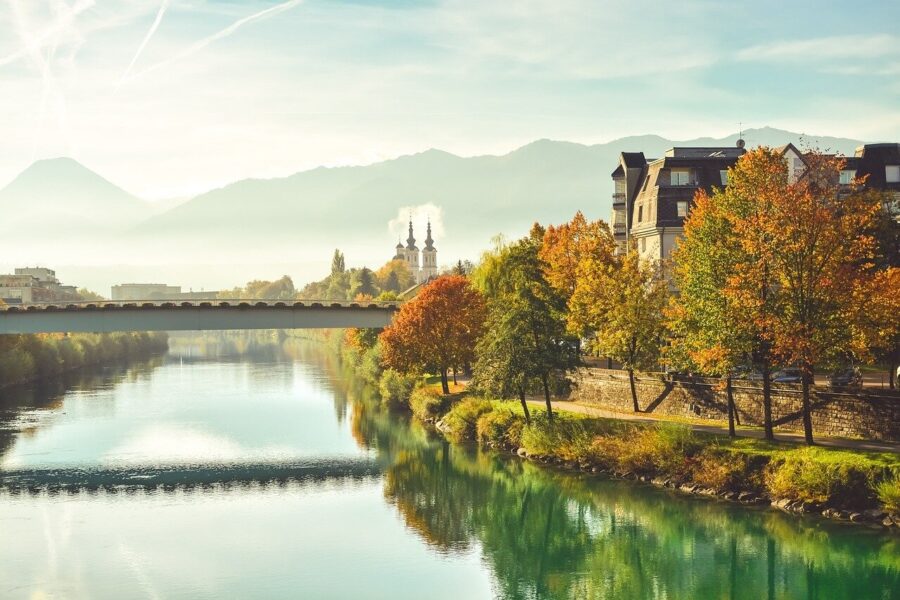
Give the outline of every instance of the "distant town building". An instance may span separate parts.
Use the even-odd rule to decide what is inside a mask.
[[[743,140],[738,140],[736,147],[677,147],[666,151],[663,157],[647,159],[642,152],[624,152],[620,154],[619,164],[612,174],[614,186],[611,226],[620,252],[630,243],[634,245],[643,259],[658,261],[666,260],[682,234],[684,222],[692,206],[695,193],[702,189],[710,193],[713,187],[727,187],[727,172],[745,152]],[[857,148],[854,157],[847,157],[845,166],[840,176],[840,183],[845,185],[864,177],[866,187],[887,191],[900,198],[900,143],[868,144]],[[796,181],[807,171],[804,154],[791,143],[776,149],[785,157],[789,180]]]
[[[166,300],[213,300],[218,298],[219,291],[192,291],[183,292],[180,286],[154,283],[127,283],[111,286],[111,301],[130,301],[149,300],[153,301]]]
[[[14,268],[14,274],[0,275],[0,299],[8,304],[61,301],[78,299],[76,287],[71,285],[62,285],[57,278],[54,270],[41,267]]]
[[[167,300],[176,299],[181,293],[181,287],[163,284],[149,283],[126,283],[112,286],[111,291],[111,300],[116,301],[145,300]]]
[[[409,225],[407,242],[406,247],[398,241],[393,259],[405,261],[417,284],[426,282],[431,279],[436,277],[438,273],[437,260],[437,251],[435,247],[429,219],[427,226],[427,236],[425,240],[425,247],[420,251],[416,245],[416,241],[414,236],[412,220],[410,220]]]

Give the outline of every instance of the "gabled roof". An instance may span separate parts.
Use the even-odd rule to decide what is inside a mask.
[[[647,162],[644,156],[643,152],[622,152],[621,154],[620,163],[623,163],[628,168],[642,168]]]

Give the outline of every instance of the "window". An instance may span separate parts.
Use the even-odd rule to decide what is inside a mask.
[[[643,218],[643,208],[644,207],[640,206],[638,208],[638,222],[642,222]]]
[[[885,175],[887,183],[900,183],[900,165],[887,165],[885,168]]]
[[[728,171],[726,170],[720,170],[720,177],[721,183],[723,186],[727,185],[728,181]]]
[[[690,185],[690,170],[686,169],[672,169],[670,173],[670,181],[671,185],[675,186]]]
[[[625,183],[624,179],[614,179],[615,189],[615,193],[624,195],[626,190]]]
[[[840,173],[839,183],[842,185],[848,185],[852,183],[855,176],[855,170],[842,170]]]
[[[688,201],[677,201],[677,217],[686,217],[688,210]]]

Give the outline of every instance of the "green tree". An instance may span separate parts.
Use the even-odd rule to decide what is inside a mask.
[[[570,301],[569,326],[572,331],[592,334],[591,344],[594,350],[621,363],[628,372],[634,411],[640,410],[636,392],[634,371],[653,367],[657,362],[665,329],[663,311],[668,295],[667,284],[659,278],[656,266],[642,261],[633,248],[611,262],[605,257],[588,257],[579,263],[575,290]]]
[[[332,260],[331,269],[331,273],[334,277],[334,275],[343,274],[345,271],[345,259],[343,253],[339,249],[335,249]]]
[[[519,397],[527,420],[529,416],[524,396],[532,381],[539,382],[544,394],[548,417],[552,419],[551,385],[564,378],[566,372],[576,367],[578,363],[576,339],[566,334],[565,297],[551,286],[544,276],[545,266],[539,256],[544,230],[536,225],[530,235],[504,249],[499,258],[498,278],[493,285],[493,293],[489,298],[490,309],[485,333],[476,350],[475,378],[486,386],[492,385],[506,398],[513,392]]]
[[[374,274],[370,269],[365,267],[353,271],[350,278],[350,287],[349,294],[352,299],[360,295],[374,297],[378,292],[376,285]]]
[[[726,389],[729,435],[735,436],[735,410],[732,389],[732,372],[753,352],[753,342],[761,338],[752,321],[738,311],[724,291],[741,258],[741,246],[722,207],[723,190],[716,189],[712,197],[701,191],[697,193],[692,209],[684,226],[684,236],[673,253],[673,278],[680,295],[671,298],[667,313],[672,336],[670,345],[666,350],[668,362],[673,365],[723,377]]]

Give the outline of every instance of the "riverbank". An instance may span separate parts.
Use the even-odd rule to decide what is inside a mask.
[[[73,334],[48,334],[0,336],[0,388],[28,383],[56,376],[85,367],[116,363],[134,359],[140,360],[167,351],[169,337],[163,332],[140,332],[136,333]]]
[[[896,453],[803,447],[748,438],[731,439],[726,436],[696,432],[686,425],[677,423],[645,423],[598,417],[557,410],[549,420],[545,410],[530,406],[531,423],[527,425],[519,403],[468,397],[462,393],[445,397],[432,387],[418,387],[409,398],[409,408],[418,419],[435,424],[436,429],[453,442],[472,442],[514,454],[523,459],[589,473],[644,482],[690,494],[754,506],[765,505],[796,515],[815,515],[900,531],[900,457]]]
[[[895,452],[866,451],[861,449],[809,447],[695,431],[689,425],[667,421],[648,422],[555,411],[552,422],[543,409],[528,404],[532,423],[527,424],[521,403],[471,397],[462,385],[451,390],[455,393],[444,396],[438,386],[380,367],[380,348],[378,343],[359,339],[360,333],[352,330],[349,335],[333,336],[329,342],[347,365],[368,382],[378,386],[384,405],[410,410],[418,420],[432,424],[451,441],[470,442],[513,453],[521,458],[616,478],[633,479],[705,497],[715,497],[747,505],[768,505],[785,512],[800,515],[817,514],[827,518],[867,524],[900,532],[900,456]]]

